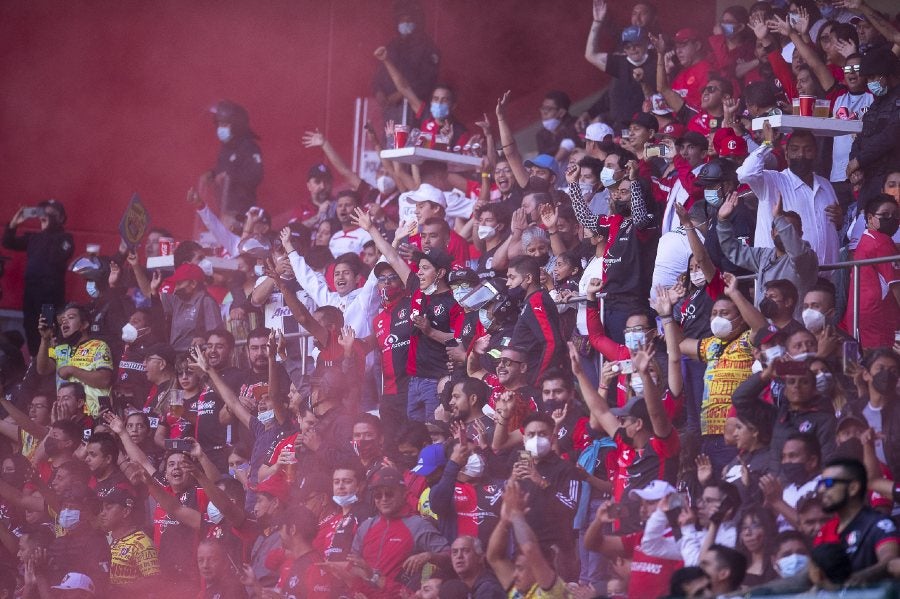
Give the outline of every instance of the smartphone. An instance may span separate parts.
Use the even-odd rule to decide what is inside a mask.
[[[531,453],[526,450],[520,450],[519,453],[518,461],[523,462],[530,462],[532,458]]]
[[[632,374],[634,371],[632,360],[628,359],[629,360],[621,360],[616,362],[614,370],[620,374]]]
[[[668,156],[669,147],[664,144],[646,144],[644,153],[646,158],[655,157],[662,157],[664,158]]]
[[[485,404],[482,409],[482,413],[489,418],[494,421],[496,421],[498,417],[497,411],[488,404]]]
[[[842,366],[844,374],[854,371],[853,370],[859,363],[860,359],[858,342],[854,341],[845,341],[842,345]]]
[[[709,127],[711,131],[714,131],[720,128],[721,124],[721,123],[720,119],[716,118],[710,118],[709,121]]]
[[[169,451],[190,452],[193,446],[192,441],[185,439],[166,439],[164,443],[165,449]]]
[[[47,326],[52,327],[56,324],[55,316],[56,316],[54,304],[48,304],[42,304],[41,309],[41,315],[46,322]]]
[[[99,396],[98,399],[99,409],[100,413],[107,411],[112,411],[112,404],[110,396]]]
[[[22,216],[27,219],[39,218],[45,214],[44,208],[40,207],[25,207],[22,212]]]
[[[777,376],[801,376],[810,372],[807,363],[804,361],[800,361],[786,360],[775,364],[775,372]]]
[[[609,506],[608,511],[609,516],[616,519],[628,518],[629,513],[628,507],[620,503],[614,503]]]

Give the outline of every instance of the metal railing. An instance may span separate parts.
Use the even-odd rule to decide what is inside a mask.
[[[868,266],[890,262],[900,261],[900,254],[887,257],[865,259],[840,262],[826,265],[819,265],[818,272],[851,269],[852,276],[851,280],[852,308],[852,336],[859,342],[859,323],[860,273],[861,267]],[[754,301],[758,294],[758,276],[754,274],[737,277],[739,281],[750,280],[754,281],[753,290]]]

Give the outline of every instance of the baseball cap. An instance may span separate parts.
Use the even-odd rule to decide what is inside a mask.
[[[657,93],[652,95],[650,99],[651,103],[651,113],[655,115],[667,115],[673,112],[662,95]]]
[[[133,507],[137,502],[137,495],[133,487],[126,483],[120,483],[113,487],[98,492],[98,497],[102,503],[116,503],[128,507]]]
[[[451,271],[448,276],[448,284],[452,285],[456,284],[467,283],[471,286],[479,285],[480,279],[475,271],[469,268],[464,268]]]
[[[59,585],[54,586],[50,588],[61,590],[79,590],[87,592],[93,595],[95,592],[95,587],[91,578],[86,574],[75,572],[68,572],[63,578]]]
[[[604,123],[592,123],[585,129],[585,139],[590,141],[601,142],[605,140],[609,136],[615,137],[615,133],[611,127]]]
[[[868,428],[868,424],[860,417],[851,413],[849,413],[842,416],[838,421],[835,431],[838,432],[844,428],[853,425],[859,426],[860,428],[864,429]]]
[[[659,137],[670,137],[676,140],[680,139],[684,134],[685,130],[685,126],[679,123],[673,123],[668,124],[660,130]]]
[[[376,277],[382,276],[384,274],[388,271],[394,271],[394,270],[390,263],[386,262],[377,262],[374,267],[374,273]]]
[[[860,76],[879,76],[884,75],[891,76],[897,72],[899,62],[897,58],[889,48],[883,46],[871,50],[863,55],[860,67]]]
[[[658,501],[678,490],[669,483],[662,480],[653,480],[643,488],[639,489],[634,489],[629,492],[629,498],[633,500],[639,498],[648,501]]]
[[[326,164],[322,163],[317,163],[310,167],[307,176],[307,181],[311,179],[320,179],[328,181],[331,181],[333,177],[330,170]]]
[[[417,190],[410,192],[408,196],[409,200],[416,202],[430,201],[447,209],[447,202],[444,193],[439,189],[428,183],[422,183]]]
[[[723,128],[716,131],[713,140],[713,145],[718,155],[725,158],[732,157],[744,158],[749,154],[746,141],[742,137],[736,136],[731,128]]]
[[[626,44],[633,43],[646,43],[649,39],[647,31],[639,26],[628,26],[622,32],[621,37],[621,41]]]
[[[708,139],[701,134],[695,131],[686,131],[681,137],[676,140],[676,143],[680,145],[684,144],[688,144],[703,148],[708,148]]]
[[[631,120],[631,124],[636,124],[647,129],[655,131],[659,131],[659,122],[653,114],[644,112],[640,113],[636,113]]]
[[[634,397],[623,406],[619,408],[615,408],[610,410],[612,414],[618,417],[631,417],[639,419],[645,422],[650,422],[649,412],[647,408],[646,401],[641,397]]]
[[[546,154],[539,154],[533,158],[525,161],[523,165],[527,168],[534,167],[551,170],[555,172],[556,168],[556,162],[554,158]]]
[[[167,365],[174,367],[176,356],[176,352],[173,347],[166,343],[160,342],[153,344],[146,348],[144,355],[148,358],[155,355],[166,361]]]
[[[453,263],[453,258],[445,251],[437,248],[433,248],[427,252],[415,251],[412,256],[415,263],[417,263],[423,258],[429,261],[435,268],[439,269],[443,268],[449,271],[452,267]]]
[[[694,29],[690,28],[682,28],[675,34],[674,39],[675,43],[683,43],[691,41],[696,41],[700,39],[699,35]]]
[[[388,466],[376,471],[372,476],[369,485],[370,488],[385,487],[401,487],[405,486],[402,475],[396,468]]]
[[[168,280],[172,283],[176,283],[184,281],[195,281],[202,282],[206,279],[202,269],[197,265],[189,262],[181,265],[176,269],[174,273]]]
[[[426,446],[420,452],[416,466],[411,471],[422,476],[426,476],[430,474],[447,463],[447,458],[445,454],[443,444],[438,443]]]
[[[290,494],[290,488],[286,479],[280,472],[269,477],[252,487],[252,490],[257,493],[265,493],[282,501],[286,501]]]

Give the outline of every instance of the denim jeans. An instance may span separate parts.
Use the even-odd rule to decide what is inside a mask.
[[[412,377],[409,383],[409,387],[407,403],[407,416],[410,420],[414,420],[424,422],[434,419],[434,412],[439,405],[439,401],[437,389],[437,379],[431,379],[416,377]]]

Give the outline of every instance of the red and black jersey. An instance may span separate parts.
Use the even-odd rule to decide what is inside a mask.
[[[900,543],[900,538],[896,526],[891,518],[867,506],[865,506],[842,531],[838,531],[840,522],[838,516],[827,522],[820,531],[814,541],[814,545],[838,543],[844,547],[853,567],[853,572],[858,572],[878,563],[877,550],[887,543]]]
[[[314,598],[320,598],[324,599],[332,597],[332,577],[324,570],[317,565],[322,561],[322,556],[316,550],[311,550],[293,561],[279,582],[278,587],[285,596],[297,599]]]
[[[376,340],[381,352],[384,394],[388,395],[405,394],[408,387],[409,376],[407,372],[410,344],[414,327],[410,318],[410,297],[403,297],[379,313],[373,320],[373,329]]]
[[[511,345],[522,350],[528,357],[528,379],[531,384],[537,381],[549,367],[564,367],[567,363],[567,348],[561,333],[558,310],[548,291],[542,289],[529,295],[523,303],[520,314],[512,334]]]
[[[598,217],[597,229],[610,240],[603,257],[603,289],[608,295],[624,295],[645,298],[649,291],[651,279],[656,257],[658,234],[658,228],[638,229],[634,219],[615,215]]]
[[[421,314],[427,319],[433,329],[458,336],[462,328],[464,319],[464,310],[455,300],[450,291],[425,295],[418,287],[418,278],[410,277],[409,281],[417,286],[410,299],[410,315]],[[410,339],[410,345],[407,364],[407,373],[412,376],[437,380],[448,373],[446,346],[428,337],[418,329],[414,329]]]
[[[631,575],[629,580],[627,597],[661,597],[666,595],[669,588],[669,582],[673,573],[684,565],[683,561],[655,557],[643,552],[640,546],[645,532],[641,531],[621,536],[621,540],[626,557],[631,559]],[[669,529],[664,536],[672,538],[672,533]]]
[[[625,500],[632,489],[641,489],[654,480],[664,480],[674,484],[677,476],[680,445],[678,433],[673,429],[667,438],[663,439],[653,436],[643,448],[637,449],[624,440],[624,429],[620,428],[616,433],[614,439],[617,446],[617,459],[614,489],[614,497],[617,502]]]
[[[372,516],[372,508],[365,501],[357,501],[346,515],[341,511],[334,513],[320,523],[317,535],[312,543],[318,552],[323,554],[326,561],[341,561],[346,560],[351,551],[353,540],[360,523]]]

